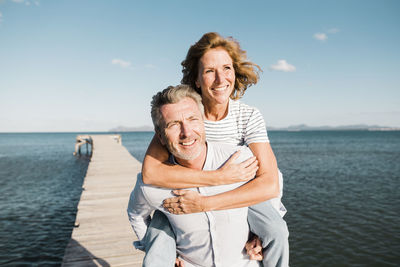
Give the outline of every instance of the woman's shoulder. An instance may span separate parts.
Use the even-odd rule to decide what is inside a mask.
[[[244,103],[239,100],[230,100],[229,108],[232,115],[249,116],[251,116],[255,114],[256,113],[260,113],[258,109],[258,108],[248,105]]]

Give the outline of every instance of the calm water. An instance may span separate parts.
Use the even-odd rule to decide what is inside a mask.
[[[290,232],[291,266],[398,266],[400,262],[400,223],[398,217],[400,209],[400,132],[380,132],[345,131],[341,132],[269,132],[270,137],[280,168],[284,175],[284,196],[283,201],[289,212],[285,216]],[[75,220],[76,208],[81,192],[81,185],[86,172],[88,161],[87,157],[75,158],[72,154],[76,134],[0,134],[0,265],[15,266],[60,265]],[[122,137],[123,143],[134,156],[141,161],[153,133],[123,133]]]
[[[70,237],[75,218],[77,204],[81,193],[81,187],[88,163],[88,158],[83,157],[78,159],[72,155],[76,134],[0,134],[0,265],[17,266],[60,265],[64,251]]]

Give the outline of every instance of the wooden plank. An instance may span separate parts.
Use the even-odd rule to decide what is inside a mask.
[[[135,185],[137,175],[141,169],[141,165],[118,141],[109,135],[91,135],[93,142],[93,153],[83,185],[83,189],[79,204],[75,223],[78,227],[74,228],[69,242],[66,248],[62,266],[141,266],[144,254],[133,247],[133,241],[137,240],[129,223],[126,211],[130,193]]]

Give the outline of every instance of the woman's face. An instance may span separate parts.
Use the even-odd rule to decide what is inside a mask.
[[[196,86],[201,89],[203,103],[205,106],[219,104],[227,104],[230,96],[234,88],[235,80],[235,73],[231,57],[225,49],[218,47],[209,50],[200,58],[198,76],[196,82]]]

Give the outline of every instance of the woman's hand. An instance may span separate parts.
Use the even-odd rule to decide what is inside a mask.
[[[237,164],[234,163],[239,156],[240,155],[240,151],[235,152],[223,166],[217,170],[220,174],[217,184],[220,185],[225,184],[229,184],[248,181],[255,177],[256,173],[258,169],[258,161],[254,156],[241,163]]]
[[[250,260],[254,260],[261,261],[263,260],[262,248],[262,244],[260,239],[259,239],[257,235],[254,235],[254,236],[250,238],[248,242],[246,243],[245,248],[247,252],[247,256],[248,254],[250,256]]]
[[[205,202],[206,197],[202,196],[202,195],[195,191],[189,190],[174,190],[173,193],[177,196],[163,200],[163,207],[169,212],[173,214],[185,214],[201,212],[206,211]]]

